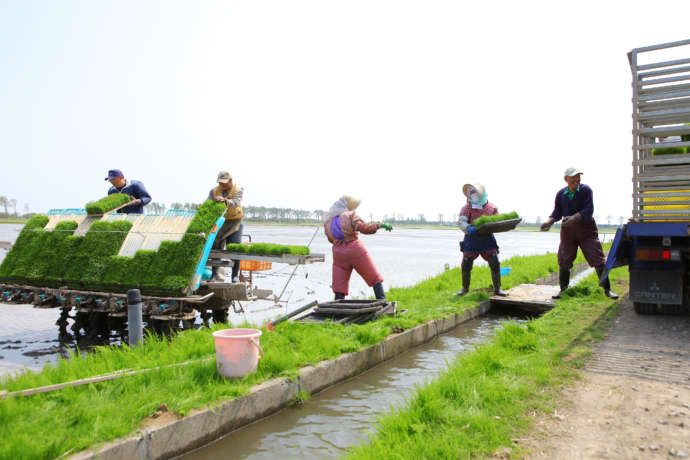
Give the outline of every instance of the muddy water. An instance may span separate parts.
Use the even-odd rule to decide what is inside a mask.
[[[313,300],[324,300],[332,298],[331,283],[331,248],[320,227],[260,226],[247,225],[244,233],[251,235],[253,241],[303,245],[307,245],[316,231],[316,235],[311,245],[312,252],[325,254],[327,262],[298,267],[290,279],[295,267],[275,264],[270,271],[255,273],[253,281],[260,288],[273,290],[276,296],[283,294],[278,301],[262,301],[242,304],[244,312],[229,314],[232,323],[248,322],[259,324],[281,315]],[[451,267],[459,265],[460,255],[458,246],[459,232],[450,230],[396,229],[392,232],[382,232],[362,238],[384,278],[384,287],[411,285],[440,273],[446,264]],[[61,350],[65,350],[58,341],[58,330],[55,324],[60,310],[39,310],[27,305],[0,305],[0,375],[26,367],[39,368],[47,361],[56,361]],[[508,232],[496,235],[501,249],[501,260],[516,255],[532,255],[557,250],[558,233]],[[369,297],[374,293],[357,274],[353,274],[350,285],[350,295],[354,297]],[[0,224],[0,241],[15,241],[22,225]],[[0,261],[7,252],[0,248]],[[479,259],[478,264],[486,263]]]
[[[505,317],[487,315],[462,325],[451,332],[380,365],[361,375],[313,396],[302,405],[284,410],[273,416],[232,433],[211,445],[183,457],[190,460],[233,459],[315,458],[321,459],[341,456],[347,448],[357,445],[367,440],[367,434],[378,416],[409,398],[414,387],[437,375],[460,353],[470,350],[477,344],[485,341]]]

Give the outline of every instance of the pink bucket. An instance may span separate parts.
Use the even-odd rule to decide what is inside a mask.
[[[241,378],[256,371],[258,359],[263,357],[263,351],[260,346],[259,341],[262,331],[255,329],[236,328],[238,329],[226,329],[217,331],[212,334],[215,341],[216,357],[217,369],[219,374],[227,378]]]

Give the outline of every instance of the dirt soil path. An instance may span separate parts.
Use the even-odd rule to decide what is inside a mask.
[[[538,416],[532,430],[523,438],[514,441],[528,452],[525,458],[536,459],[661,459],[690,458],[690,315],[677,316],[661,315],[636,315],[629,300],[624,299],[621,304],[621,311],[607,337],[597,349],[582,374],[582,380],[564,389],[556,411],[548,416]]]

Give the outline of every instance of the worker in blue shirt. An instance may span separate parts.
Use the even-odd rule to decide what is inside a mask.
[[[126,180],[121,170],[117,169],[108,170],[108,176],[104,179],[113,185],[108,191],[108,195],[119,193],[130,195],[134,199],[131,204],[117,211],[118,213],[137,214],[143,214],[145,205],[151,201],[151,197],[142,182],[135,180]]]
[[[565,170],[564,177],[567,186],[556,193],[554,209],[548,220],[541,225],[541,231],[548,231],[554,223],[562,219],[558,255],[560,292],[552,297],[556,299],[560,298],[562,292],[568,288],[570,277],[570,271],[577,254],[578,246],[582,251],[584,256],[589,265],[594,267],[600,278],[604,269],[606,259],[598,235],[598,229],[593,216],[593,194],[591,188],[585,184],[581,184],[582,171],[572,167]],[[617,295],[611,292],[608,277],[602,284],[606,296],[613,299],[618,299]]]

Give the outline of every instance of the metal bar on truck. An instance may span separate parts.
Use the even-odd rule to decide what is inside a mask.
[[[646,191],[652,191],[671,190],[669,191],[677,190],[681,187],[688,187],[688,184],[683,182],[668,182],[670,183],[657,184],[659,183],[649,184],[640,184],[640,190]]]
[[[676,99],[657,101],[645,102],[639,102],[638,106],[640,109],[641,113],[662,109],[682,108],[690,106],[690,98],[682,98]]]
[[[683,147],[690,146],[690,142],[660,142],[648,144],[638,146],[638,150],[649,150],[657,148],[678,147]]]
[[[648,215],[652,214],[658,217],[661,216],[668,216],[680,214],[690,216],[690,207],[689,209],[667,210],[646,210],[644,209],[640,211],[643,215]]]
[[[690,59],[677,59],[679,60],[664,61],[656,63],[652,63],[638,66],[638,70],[646,70],[660,68],[668,67],[677,65],[690,64]]]
[[[684,81],[690,79],[690,75],[679,75],[677,76],[660,78],[656,79],[644,80],[640,80],[637,82],[638,86],[642,87],[647,85],[651,85]]]
[[[683,175],[681,176],[640,176],[639,179],[640,180],[652,182],[665,181],[690,181],[690,175]]]
[[[675,41],[656,45],[652,45],[644,47],[636,48],[631,51],[631,53],[636,54],[652,51],[675,47],[687,45],[690,45],[690,38],[685,40]],[[640,70],[642,67],[640,65]]]
[[[645,101],[653,99],[659,99],[677,97],[683,97],[688,96],[688,90],[690,89],[690,85],[686,84],[682,84],[680,85],[673,85],[651,88],[640,89],[640,100]]]
[[[660,193],[648,192],[643,195],[646,197],[676,197],[689,196],[690,198],[690,192],[681,192],[679,191],[675,193]]]
[[[646,78],[672,74],[676,73],[685,72],[690,72],[690,66],[686,66],[682,67],[677,67],[669,69],[660,70],[643,73],[639,73],[638,78],[642,79]]]
[[[643,208],[648,206],[667,205],[690,205],[690,200],[671,200],[651,201],[646,200],[642,203]],[[646,194],[643,198],[649,198]],[[674,197],[667,197],[670,198],[676,198]]]
[[[690,125],[683,125],[679,126],[672,126],[656,128],[645,128],[637,130],[636,131],[637,134],[651,137],[665,137],[677,135],[690,134]]]
[[[639,160],[633,163],[635,164],[648,166],[655,165],[663,165],[686,164],[690,164],[690,159],[687,154],[678,153],[680,154],[662,155],[665,156],[672,156],[676,155],[681,156],[685,156],[685,158],[677,158],[661,159]]]

